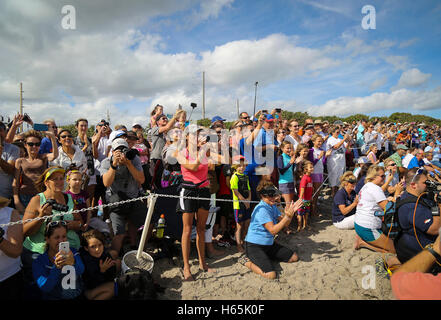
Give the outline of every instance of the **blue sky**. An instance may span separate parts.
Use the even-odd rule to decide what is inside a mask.
[[[254,82],[258,81],[257,105],[269,109],[282,106],[289,111],[307,111],[313,115],[347,115],[355,113],[374,115],[388,115],[394,112],[408,112],[441,118],[441,1],[392,0],[380,1],[336,0],[279,0],[265,1],[227,0],[165,0],[160,2],[137,0],[122,2],[116,0],[70,1],[76,9],[78,27],[73,31],[62,30],[59,25],[61,3],[51,0],[22,1],[6,0],[0,4],[0,18],[6,27],[0,30],[0,44],[3,49],[0,66],[0,108],[11,114],[16,108],[16,86],[23,80],[30,113],[34,112],[37,119],[42,113],[56,113],[57,121],[64,122],[87,113],[92,122],[101,119],[108,110],[119,123],[147,122],[147,115],[153,106],[161,102],[169,114],[180,104],[189,111],[190,102],[202,103],[202,71],[206,73],[206,114],[209,118],[219,113],[230,120],[236,118],[235,103],[239,98],[241,109],[250,112],[254,101]],[[372,5],[376,11],[376,30],[365,30],[360,26],[364,15],[361,10],[364,5]],[[201,117],[201,111],[199,107],[192,117]]]

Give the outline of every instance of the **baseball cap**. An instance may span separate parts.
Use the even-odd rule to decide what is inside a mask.
[[[260,193],[258,194],[271,197],[277,196],[282,194],[280,190],[278,189],[273,185],[269,186],[268,186],[258,192]]]
[[[402,144],[399,144],[397,147],[397,150],[401,149],[405,150],[409,150],[407,149],[409,148]]]
[[[121,130],[115,130],[114,132],[113,130],[109,136],[109,140],[112,141],[125,135],[127,135],[127,133]]]
[[[322,124],[322,121],[319,119],[318,119],[314,121],[314,124]]]
[[[113,151],[117,149],[118,148],[123,147],[128,148],[128,143],[124,140],[126,139],[120,138],[116,138],[112,143],[112,149]]]
[[[132,129],[133,127],[137,128],[141,128],[142,130],[142,127],[139,123],[135,123],[132,125]]]
[[[219,116],[216,116],[212,118],[211,123],[213,123],[217,121],[226,121],[226,119],[224,119]]]
[[[273,116],[270,114],[265,114],[265,121],[267,122],[271,122],[275,120]]]

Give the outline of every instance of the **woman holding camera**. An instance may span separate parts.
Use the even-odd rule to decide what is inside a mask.
[[[69,213],[59,216],[50,218],[50,216],[59,213],[73,211],[74,205],[71,196],[63,193],[65,178],[65,169],[56,166],[46,169],[36,182],[37,190],[41,192],[33,197],[26,208],[23,218],[23,232],[24,238],[22,259],[25,276],[29,276],[28,272],[32,264],[32,260],[36,253],[42,255],[45,251],[45,238],[44,234],[46,225],[49,221],[53,221],[62,220],[66,222],[68,229],[67,236],[71,248],[80,249],[80,240],[76,232],[80,230],[82,226],[80,214],[75,214]],[[46,218],[47,219],[34,220],[30,222],[26,222],[27,219]]]
[[[358,195],[354,192],[355,186],[357,181],[354,175],[351,171],[346,171],[340,178],[340,188],[335,195],[333,200],[332,215],[333,225],[339,229],[343,229],[346,230],[350,229],[354,229],[354,221],[356,209],[358,202]]]
[[[282,230],[289,225],[295,213],[302,205],[302,199],[286,204],[284,216],[278,209],[276,204],[282,193],[269,181],[261,181],[257,189],[258,194],[260,195],[262,200],[254,209],[251,220],[245,240],[245,246],[246,256],[240,257],[239,262],[254,272],[268,279],[276,279],[276,272],[271,261],[278,261],[292,263],[299,260],[298,255],[290,249],[279,244],[274,241],[275,236]]]
[[[44,300],[69,300],[81,298],[83,287],[81,276],[85,270],[84,265],[77,250],[69,248],[67,252],[60,251],[60,243],[67,241],[68,228],[66,221],[53,221],[46,225],[44,232],[45,242],[45,248],[44,253],[40,254],[32,263],[32,271],[34,280],[41,292]],[[71,283],[67,286],[62,285],[69,282],[62,279],[70,277],[70,279],[75,279],[75,283]]]

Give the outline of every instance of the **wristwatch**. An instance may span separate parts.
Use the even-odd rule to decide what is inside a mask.
[[[433,248],[433,243],[431,243],[427,245],[426,244],[425,249],[428,251],[434,256],[438,263],[441,263],[441,255],[436,252]]]

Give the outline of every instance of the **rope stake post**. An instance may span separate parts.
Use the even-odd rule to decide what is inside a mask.
[[[144,226],[141,237],[139,246],[137,251],[136,258],[139,261],[141,257],[145,244],[149,228],[155,205],[157,199],[157,195],[149,195],[148,200],[147,198],[148,209]]]

